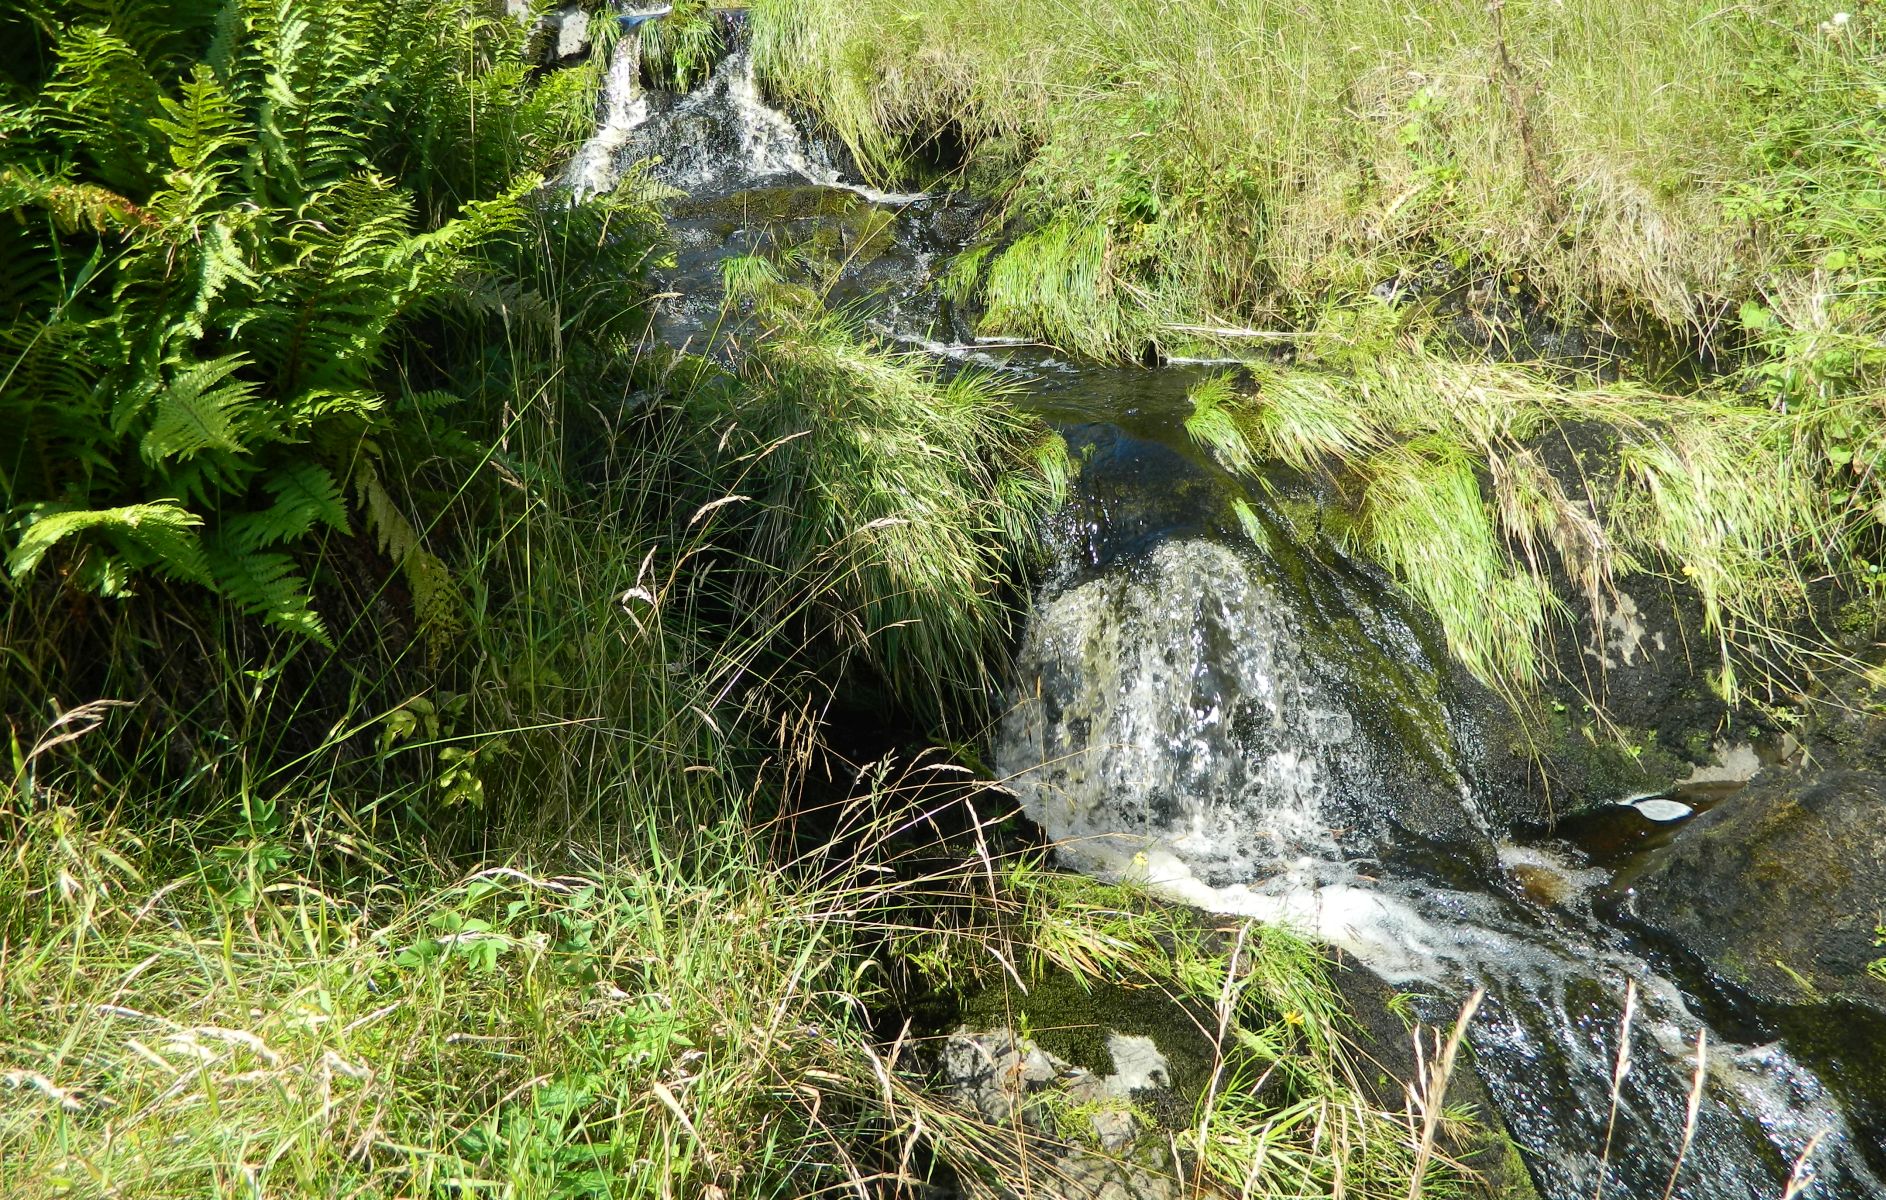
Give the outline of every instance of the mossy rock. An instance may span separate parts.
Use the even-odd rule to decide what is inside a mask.
[[[1153,987],[1131,988],[1111,983],[1086,981],[1066,972],[1050,971],[1031,980],[1025,993],[1009,982],[980,991],[965,1000],[957,1022],[967,1029],[1013,1028],[1056,1057],[1104,1076],[1115,1069],[1107,1041],[1112,1034],[1138,1035],[1150,1039],[1166,1057],[1172,1087],[1189,1105],[1203,1092],[1215,1058],[1213,1043],[1203,1031],[1216,1028],[1216,1018],[1202,1003],[1174,998]]]
[[[1842,1097],[1862,1127],[1872,1131],[1872,1152],[1886,1162],[1886,978],[1872,967],[1886,952],[1877,945],[1879,924],[1886,918],[1886,775],[1868,771],[1771,772],[1691,823],[1626,881],[1632,889],[1626,900],[1636,920],[1704,966],[1715,978],[1752,1003],[1759,1016]]]

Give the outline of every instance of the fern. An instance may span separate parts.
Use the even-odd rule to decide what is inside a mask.
[[[220,592],[250,615],[261,617],[268,623],[326,645],[332,644],[324,624],[312,609],[305,580],[290,555],[277,552],[258,552],[219,542],[210,548],[208,559]]]
[[[141,443],[144,456],[154,462],[166,459],[186,460],[206,450],[241,451],[237,424],[244,410],[253,402],[258,388],[253,382],[228,378],[246,363],[241,355],[232,355],[192,365],[174,377],[156,401],[156,417]]]
[[[19,231],[0,238],[0,498],[15,519],[8,570],[23,577],[69,540],[60,574],[70,585],[126,595],[146,569],[205,586],[282,629],[324,639],[307,572],[321,537],[369,531],[407,580],[423,628],[449,631],[459,620],[456,582],[375,473],[369,446],[412,438],[460,455],[473,449],[461,428],[442,435],[425,404],[391,405],[388,395],[408,393],[399,353],[416,317],[469,296],[504,294],[517,312],[552,311],[527,281],[540,270],[520,235],[551,156],[568,143],[597,80],[587,67],[545,87],[526,59],[527,30],[469,0],[35,0],[0,23],[26,37],[27,52],[0,51],[0,216]]]
[[[347,510],[340,486],[328,469],[318,465],[308,465],[271,474],[263,486],[277,498],[273,511],[282,514],[292,513],[299,524],[299,531],[273,540],[285,540],[322,525],[342,534],[350,532]]]
[[[81,535],[100,537],[120,556],[132,560],[135,566],[154,568],[167,575],[203,584],[209,581],[208,561],[196,530],[202,525],[202,519],[167,500],[103,510],[61,511],[41,509],[32,514],[8,559],[8,570],[16,579],[30,573],[55,546]]]
[[[130,45],[104,29],[79,25],[61,38],[58,47],[59,64],[42,98],[43,120],[89,160],[105,186],[121,191],[141,191],[152,181],[151,164],[159,160],[160,136],[151,123],[159,115],[162,92],[158,82]]]
[[[412,592],[414,609],[435,653],[460,628],[463,603],[455,581],[446,565],[423,546],[419,533],[391,497],[370,460],[356,467],[355,478],[361,506],[381,551],[398,564]]]

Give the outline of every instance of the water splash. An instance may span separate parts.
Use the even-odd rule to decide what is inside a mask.
[[[613,189],[626,171],[639,162],[650,163],[649,176],[693,196],[724,194],[746,187],[785,180],[850,191],[873,203],[902,206],[931,198],[927,193],[889,193],[846,179],[840,169],[809,148],[806,139],[790,117],[765,101],[743,25],[734,29],[735,46],[704,83],[686,95],[649,97],[640,89],[640,39],[632,31],[619,40],[611,65],[600,127],[573,164],[572,189],[581,197]]]
[[[631,33],[617,39],[604,82],[601,113],[596,130],[571,162],[565,179],[575,203],[613,190],[620,180],[622,152],[649,116],[649,104],[640,84],[642,45],[640,37]]]

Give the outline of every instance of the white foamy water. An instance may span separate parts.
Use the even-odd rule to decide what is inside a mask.
[[[652,161],[652,177],[687,193],[706,194],[766,181],[784,179],[853,192],[874,204],[903,205],[929,199],[928,193],[891,193],[846,179],[836,167],[814,156],[792,118],[765,102],[750,48],[740,43],[715,69],[706,83],[657,112],[640,86],[640,37],[632,31],[620,39],[611,63],[599,128],[571,165],[570,183],[578,198],[612,190],[626,169],[639,161]]]
[[[620,156],[637,129],[648,119],[649,106],[640,84],[641,38],[632,32],[617,39],[604,84],[601,113],[597,128],[570,164],[565,180],[576,203],[613,189],[620,180]]]
[[[1072,853],[1128,856],[1169,850],[1173,861],[1214,879],[1255,878],[1280,862],[1338,857],[1328,804],[1330,767],[1353,737],[1352,721],[1304,671],[1281,604],[1234,549],[1198,539],[1159,545],[1135,573],[1108,573],[1046,598],[1026,634],[1020,662],[1024,678],[1033,681],[1005,722],[997,761],[1031,815],[1057,840],[1088,848]],[[1102,844],[1124,834],[1127,844]]]

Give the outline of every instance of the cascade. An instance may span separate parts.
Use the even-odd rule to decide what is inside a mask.
[[[1487,991],[1470,1039],[1476,1064],[1548,1200],[1662,1196],[1682,1137],[1698,1034],[1705,1036],[1704,1103],[1672,1195],[1687,1200],[1778,1198],[1811,1139],[1821,1139],[1801,1200],[1886,1196],[1859,1147],[1870,1132],[1851,1128],[1819,1079],[1759,1029],[1713,1027],[1711,1010],[1652,951],[1600,917],[1588,897],[1597,876],[1546,847],[1500,840],[1473,763],[1482,749],[1473,713],[1450,688],[1443,657],[1394,592],[1325,538],[1295,535],[1260,488],[1244,488],[1195,454],[1181,429],[1193,368],[1128,371],[1069,361],[1039,347],[973,337],[936,302],[935,267],[971,243],[977,209],[948,195],[880,193],[850,178],[832,153],[764,97],[743,26],[734,20],[732,48],[707,81],[686,95],[643,92],[637,37],[623,37],[611,62],[598,131],[573,162],[567,184],[579,199],[614,187],[631,167],[686,195],[673,208],[678,262],[661,280],[671,300],[657,331],[678,346],[711,335],[718,317],[720,262],[786,237],[876,238],[871,254],[851,254],[834,291],[886,336],[940,357],[1011,375],[1040,415],[1062,430],[1084,463],[1074,498],[1048,531],[1058,563],[1035,597],[1018,654],[1013,702],[994,746],[997,771],[1074,869],[1132,881],[1206,910],[1292,924],[1351,954],[1385,979],[1426,996],[1422,1016],[1444,1025],[1470,990]],[[1571,896],[1558,906],[1531,904],[1502,882],[1502,865],[1553,874]],[[1627,988],[1636,994],[1628,1035],[1634,1066],[1613,1100],[1612,1084]]]
[[[616,40],[603,88],[602,105],[596,130],[571,161],[565,180],[575,202],[612,190],[619,180],[619,158],[634,133],[649,117],[649,105],[640,83],[642,52],[642,39],[631,31]]]

